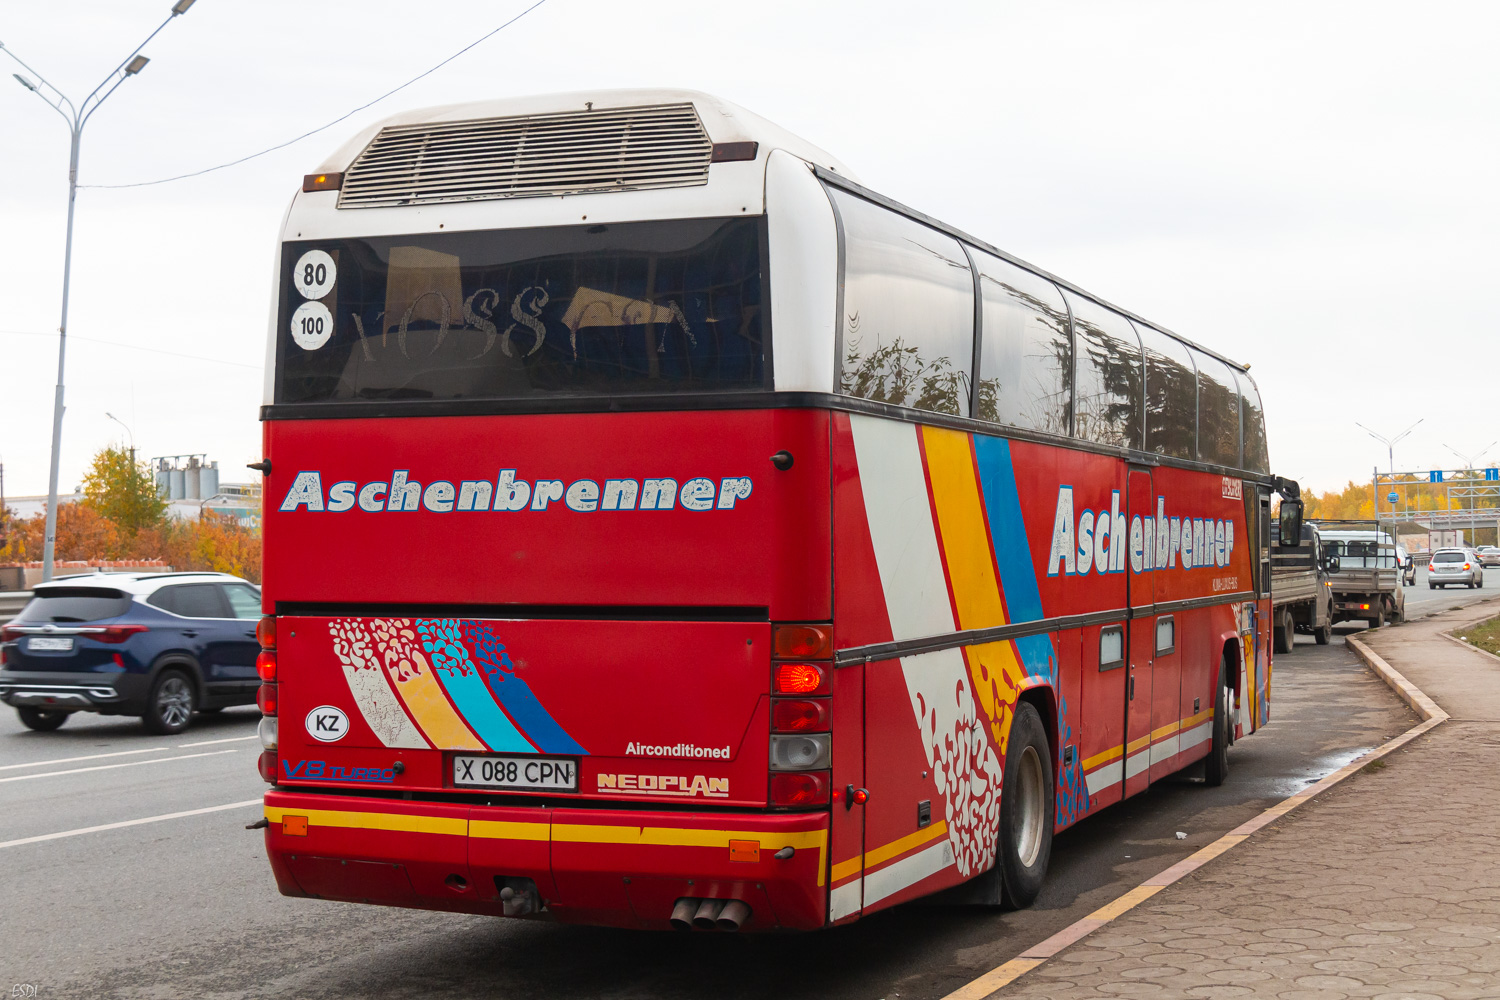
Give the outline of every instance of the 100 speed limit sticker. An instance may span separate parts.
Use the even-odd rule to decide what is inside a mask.
[[[336,264],[331,255],[322,250],[310,250],[301,255],[293,269],[292,281],[298,291],[306,300],[293,312],[289,329],[294,342],[304,350],[316,350],[325,345],[333,333],[333,317],[328,308],[319,300],[327,296],[332,290],[337,278]]]

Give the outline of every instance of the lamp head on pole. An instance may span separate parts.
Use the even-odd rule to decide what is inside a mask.
[[[131,59],[124,69],[125,76],[130,76],[138,74],[150,62],[149,58],[142,55],[138,55]]]
[[[194,4],[195,0],[179,0],[171,7],[171,12],[173,16],[178,16],[185,13]]]
[[[37,91],[37,86],[29,80],[20,74],[17,73],[12,75],[20,84],[30,91],[35,92]]]

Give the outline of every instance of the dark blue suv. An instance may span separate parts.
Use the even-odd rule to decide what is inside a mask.
[[[0,701],[16,708],[24,725],[39,732],[57,729],[76,711],[139,716],[148,730],[162,735],[186,729],[195,711],[212,712],[229,706],[255,703],[257,687],[255,626],[261,616],[259,588],[235,576],[213,573],[119,574],[75,576],[36,586],[33,598],[17,617],[0,630]]]

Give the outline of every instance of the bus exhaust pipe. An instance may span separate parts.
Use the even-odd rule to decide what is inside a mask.
[[[718,920],[726,902],[718,899],[703,899],[700,904],[692,920],[693,926],[703,930],[711,930],[716,929]]]
[[[736,932],[749,920],[752,912],[750,907],[743,901],[737,899],[726,902],[716,921],[719,931]]]
[[[692,929],[694,917],[702,901],[694,898],[684,897],[677,900],[669,918],[671,925],[674,929],[684,931]]]

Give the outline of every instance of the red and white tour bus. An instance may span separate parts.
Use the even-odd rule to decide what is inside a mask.
[[[1230,744],[1269,718],[1269,470],[1260,395],[1244,367],[862,186],[831,156],[739,107],[696,92],[630,90],[473,103],[402,113],[362,132],[305,179],[284,220],[267,361],[261,723],[267,850],[280,891],[288,895],[641,928],[808,929],[837,924],[946,888],[971,901],[1026,906],[1039,893],[1055,832],[1192,764],[1221,782]]]

